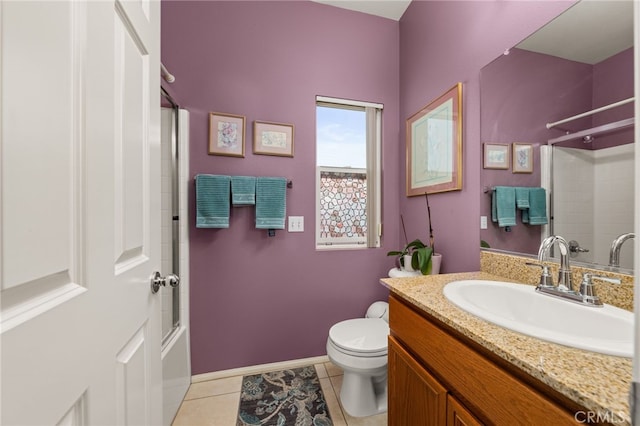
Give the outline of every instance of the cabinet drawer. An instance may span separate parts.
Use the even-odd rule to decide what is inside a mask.
[[[570,408],[565,408],[549,397],[503,368],[497,365],[485,355],[472,348],[463,341],[464,337],[455,337],[436,320],[418,312],[392,294],[390,300],[390,321],[391,335],[402,343],[444,386],[482,421],[487,424],[500,424],[537,425],[546,424],[575,426],[574,411]]]

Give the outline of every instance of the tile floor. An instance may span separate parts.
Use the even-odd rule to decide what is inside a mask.
[[[191,385],[171,426],[202,426],[206,425],[219,426],[235,426],[241,388],[242,376],[229,377],[196,383]],[[323,362],[315,365],[334,426],[387,426],[387,413],[369,417],[359,418],[351,417],[343,410],[338,397],[342,381],[342,370],[329,362]]]

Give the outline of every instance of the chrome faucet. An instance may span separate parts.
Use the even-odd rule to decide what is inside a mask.
[[[595,293],[595,289],[592,280],[597,279],[613,283],[620,284],[620,279],[596,275],[585,271],[579,291],[573,291],[572,277],[569,258],[570,246],[564,238],[560,236],[551,236],[544,239],[541,244],[538,253],[538,263],[527,263],[528,266],[542,267],[542,273],[540,281],[535,290],[540,293],[588,306],[597,307],[602,307],[603,303]],[[548,257],[549,252],[556,242],[560,249],[560,264],[558,282],[558,286],[554,285],[549,270],[548,266],[544,264]]]
[[[626,233],[620,235],[613,240],[610,250],[609,259],[609,266],[618,267],[620,266],[620,252],[622,244],[629,239],[635,238],[635,233]]]
[[[542,265],[547,260],[549,251],[557,241],[560,249],[560,266],[558,274],[558,284],[556,289],[562,291],[571,291],[573,290],[569,256],[570,248],[568,243],[562,236],[550,236],[545,238],[541,244],[538,253],[538,262]]]

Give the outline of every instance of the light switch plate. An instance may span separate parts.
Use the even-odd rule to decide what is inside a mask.
[[[302,216],[289,216],[288,219],[288,232],[304,232],[304,217]]]
[[[487,221],[487,216],[481,216],[480,219],[480,229],[487,229],[488,226]]]

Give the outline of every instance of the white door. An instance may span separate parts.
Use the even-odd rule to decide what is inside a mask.
[[[161,424],[160,299],[150,291],[149,277],[159,266],[159,203],[159,2],[104,1],[1,1],[0,6],[1,97],[0,112],[0,199],[1,381],[1,424],[33,424],[150,425]]]

